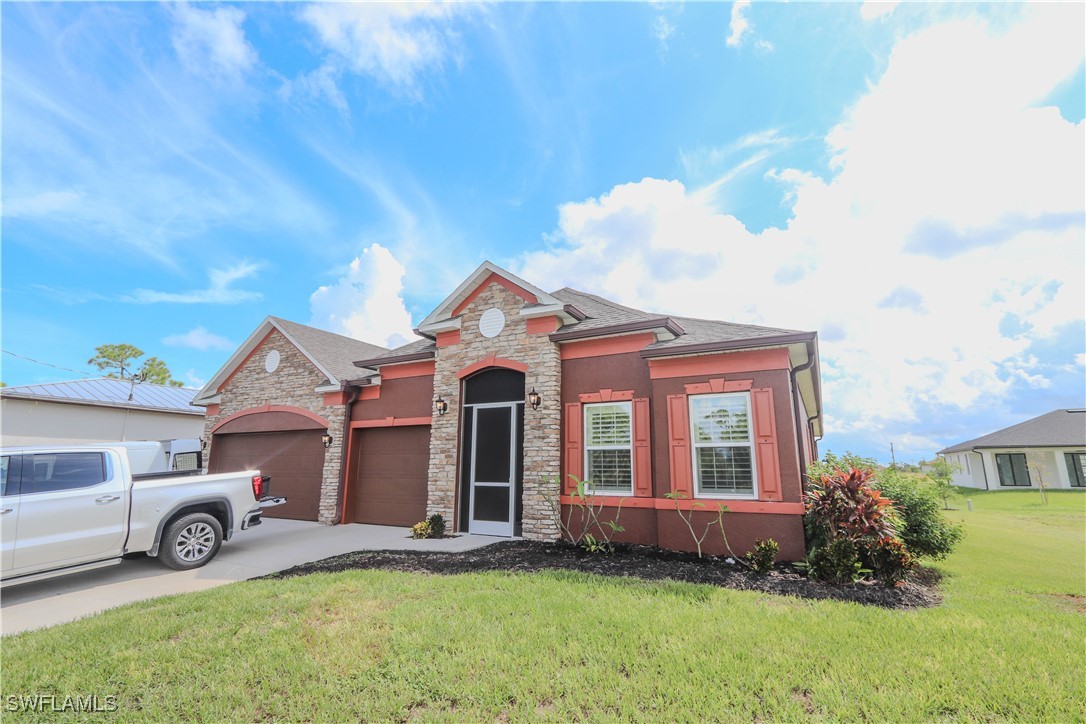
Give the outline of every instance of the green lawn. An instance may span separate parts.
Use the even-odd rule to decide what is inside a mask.
[[[116,695],[121,716],[129,719],[192,720],[448,719],[453,720],[799,720],[811,714],[831,719],[910,720],[956,719],[1074,721],[1086,718],[1086,495],[1078,491],[1051,493],[1043,506],[1037,492],[970,493],[976,510],[951,513],[966,524],[968,533],[958,553],[943,564],[945,603],[934,610],[890,611],[834,602],[816,602],[683,584],[648,583],[558,572],[528,575],[425,576],[376,571],[245,582],[199,593],[134,605],[71,624],[2,640],[2,694]]]

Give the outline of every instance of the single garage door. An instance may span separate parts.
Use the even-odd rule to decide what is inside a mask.
[[[230,472],[255,468],[272,477],[270,490],[273,494],[287,496],[287,504],[264,509],[264,516],[317,521],[325,452],[321,439],[322,430],[222,434],[214,435],[209,472]]]
[[[356,479],[351,483],[352,518],[353,522],[383,525],[409,526],[426,518],[427,489],[430,431],[429,426],[398,427],[361,429],[356,432],[358,442],[357,451]]]

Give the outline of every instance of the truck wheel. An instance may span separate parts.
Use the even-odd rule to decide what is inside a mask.
[[[222,542],[222,528],[220,522],[212,515],[198,512],[184,515],[169,524],[164,531],[159,550],[159,558],[166,566],[178,570],[192,569],[205,565],[217,554]]]

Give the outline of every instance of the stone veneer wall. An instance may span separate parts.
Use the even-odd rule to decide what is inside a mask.
[[[324,394],[313,392],[315,388],[328,382],[323,374],[290,342],[276,329],[243,364],[222,391],[218,414],[206,416],[203,437],[205,442],[204,459],[210,461],[212,442],[211,428],[220,420],[238,412],[266,405],[276,405],[298,407],[317,414],[328,420],[335,442],[325,453],[318,517],[319,522],[329,525],[337,523],[337,506],[340,490],[342,446],[340,445],[346,407],[342,405],[324,405]],[[280,361],[276,370],[270,373],[265,370],[265,358],[272,349],[280,352]]]
[[[543,397],[539,410],[526,409],[524,426],[523,503],[523,536],[530,539],[553,540],[559,536],[549,506],[543,496],[543,490],[549,490],[548,495],[557,496],[560,471],[561,419],[561,365],[558,345],[550,341],[547,334],[528,334],[525,320],[518,315],[526,301],[492,281],[461,314],[462,325],[459,344],[437,349],[433,396],[440,396],[449,402],[449,412],[443,416],[433,415],[429,475],[428,515],[439,514],[451,521],[455,521],[461,382],[456,375],[461,369],[490,355],[521,362],[529,366],[525,376],[526,392],[534,388]],[[486,338],[479,332],[478,323],[483,312],[495,306],[506,316],[505,328],[496,338]]]

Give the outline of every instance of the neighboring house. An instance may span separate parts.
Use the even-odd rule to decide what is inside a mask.
[[[692,550],[693,542],[668,493],[677,493],[699,532],[722,504],[730,543],[741,554],[759,538],[776,538],[784,560],[804,557],[802,481],[823,431],[816,333],[644,313],[571,288],[548,293],[488,262],[483,264],[418,326],[421,338],[394,351],[269,317],[197,396],[195,403],[208,405],[206,432],[212,469],[258,467],[272,475],[272,491],[305,502],[290,515],[325,522],[409,525],[431,514],[442,514],[454,531],[545,540],[558,538],[552,503],[570,510],[573,477],[592,480],[605,520],[620,512],[625,531],[615,539]],[[724,553],[722,537],[712,534],[704,547],[709,553]],[[322,434],[336,438],[327,451],[320,441]]]
[[[952,484],[984,489],[1003,490],[1040,487],[1042,481],[1047,488],[1086,488],[1086,409],[1060,409],[970,441],[946,447],[937,454],[959,467],[954,476]]]
[[[60,444],[91,442],[189,439],[199,438],[203,429],[203,412],[190,405],[197,390],[111,378],[97,378],[74,381],[0,388],[0,440],[4,446]]]
[[[333,523],[337,521],[342,455],[346,440],[346,411],[356,391],[347,382],[364,374],[353,361],[386,352],[385,348],[274,317],[267,317],[196,396],[192,404],[206,406],[206,424],[201,424],[210,472],[256,469],[272,476],[271,492],[288,497],[288,504],[267,509],[264,515]]]

